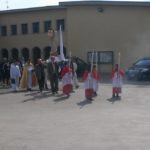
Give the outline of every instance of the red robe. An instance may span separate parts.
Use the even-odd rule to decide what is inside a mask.
[[[98,73],[96,69],[93,69],[92,74],[92,76],[95,80],[99,81],[101,78],[100,74]]]
[[[71,93],[73,89],[72,82],[72,71],[69,67],[65,66],[62,70],[61,74],[63,86],[63,94],[65,94],[69,95],[69,93]]]

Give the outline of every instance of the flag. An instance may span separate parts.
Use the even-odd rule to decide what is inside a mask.
[[[65,59],[63,49],[63,39],[61,26],[60,24],[60,30],[59,28],[60,32],[60,59],[61,61],[65,61]]]

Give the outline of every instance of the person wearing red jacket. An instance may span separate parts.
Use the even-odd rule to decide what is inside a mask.
[[[73,90],[72,79],[72,69],[69,67],[68,62],[65,62],[65,65],[62,70],[61,74],[63,87],[63,94],[66,94],[68,97],[69,95],[72,91]]]
[[[97,96],[98,86],[98,85],[100,78],[100,74],[97,72],[96,65],[93,65],[92,70],[92,72],[90,66],[87,66],[85,71],[83,75],[84,86],[85,90],[85,95],[86,99],[91,100],[92,100],[92,97]]]
[[[92,73],[93,83],[93,96],[97,96],[98,86],[99,81],[101,78],[99,73],[98,73],[96,65],[93,65]]]
[[[119,95],[122,91],[122,80],[124,76],[124,72],[122,68],[121,70],[118,66],[118,64],[116,64],[114,69],[112,70],[111,77],[113,87],[112,90],[112,97],[119,97]]]
[[[93,81],[91,73],[90,66],[86,66],[86,69],[85,70],[82,78],[84,82],[85,94],[86,99],[88,100],[92,100],[93,94],[94,93],[93,88]]]

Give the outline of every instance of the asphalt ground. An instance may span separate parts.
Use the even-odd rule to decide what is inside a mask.
[[[32,92],[28,92],[21,90],[15,94],[8,88],[0,88],[0,150],[149,150],[150,148],[150,82],[138,82],[134,81],[130,82],[126,81],[123,87],[123,92],[120,99],[112,99],[112,86],[110,82],[102,81],[99,85],[98,97],[97,95],[92,102],[87,101],[84,96],[83,84],[81,82],[79,89],[74,89],[74,91],[69,98],[63,96],[61,90],[56,96],[52,95],[50,91],[44,91],[42,94],[38,91],[38,87],[34,88]]]

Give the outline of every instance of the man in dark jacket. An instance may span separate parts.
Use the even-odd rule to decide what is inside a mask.
[[[47,65],[48,76],[50,80],[51,90],[52,90],[52,94],[54,94],[58,92],[58,77],[59,79],[58,73],[59,67],[56,61],[55,62],[55,57],[53,56],[51,56],[50,60]]]
[[[44,65],[42,62],[42,59],[38,59],[38,62],[35,67],[35,70],[38,81],[39,87],[40,92],[42,92],[44,87],[45,79]]]

